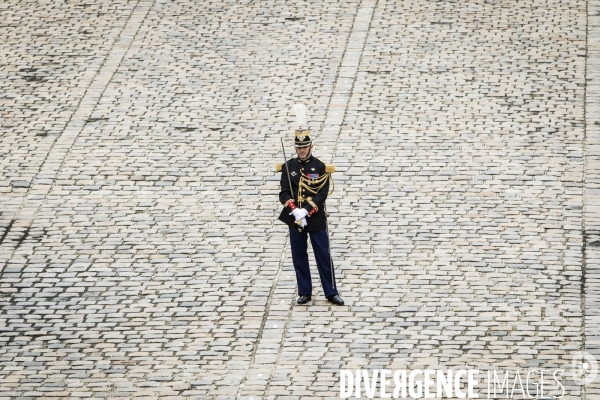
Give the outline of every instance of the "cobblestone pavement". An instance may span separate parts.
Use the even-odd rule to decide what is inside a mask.
[[[569,368],[573,354],[585,350],[600,360],[600,0],[469,0],[237,1],[66,1],[8,0],[0,3],[0,165],[0,399],[68,398],[335,399],[340,395],[339,369],[440,369],[519,370]],[[336,165],[335,190],[328,200],[333,254],[345,307],[330,307],[317,283],[310,306],[294,306],[296,284],[284,226],[276,222],[278,181],[273,165],[282,160],[280,137],[291,143],[292,103],[307,103],[319,158]],[[574,385],[565,372],[565,399],[600,399],[600,378],[585,386]]]

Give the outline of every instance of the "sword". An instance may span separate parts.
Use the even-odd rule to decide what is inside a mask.
[[[330,243],[329,235],[328,220],[328,216],[329,216],[326,210],[326,206],[324,202],[324,210],[325,216],[326,228],[328,239],[328,248],[330,256],[330,265],[331,275],[332,285],[332,289],[336,289],[335,286],[334,269]]]
[[[290,191],[291,192],[292,200],[294,199],[293,186],[292,188],[291,178],[290,174],[286,155],[283,140],[281,137],[281,142],[284,158],[284,162],[286,169]],[[302,233],[302,227],[299,222],[300,221],[295,221],[295,222],[297,226],[297,230]]]

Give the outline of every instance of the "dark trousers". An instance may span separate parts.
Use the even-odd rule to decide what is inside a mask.
[[[323,230],[310,232],[300,232],[290,227],[290,240],[293,263],[296,275],[298,286],[298,295],[312,295],[312,286],[308,255],[307,250],[308,246],[307,241],[309,234],[313,249],[322,286],[326,297],[338,294],[335,282],[335,275],[332,280],[332,273],[327,230]]]

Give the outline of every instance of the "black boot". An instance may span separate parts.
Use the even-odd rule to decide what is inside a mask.
[[[338,294],[327,297],[327,299],[328,301],[336,305],[342,306],[344,305],[344,301],[339,297],[341,296],[337,295]]]

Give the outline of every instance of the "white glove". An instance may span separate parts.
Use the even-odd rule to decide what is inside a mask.
[[[303,208],[297,208],[293,210],[291,214],[293,214],[295,218],[296,221],[304,218],[308,215],[308,211],[307,211]]]
[[[306,218],[302,218],[300,224],[300,225],[303,229],[307,224]]]

